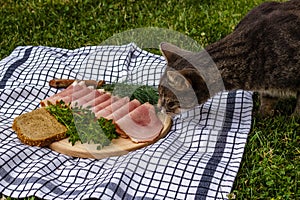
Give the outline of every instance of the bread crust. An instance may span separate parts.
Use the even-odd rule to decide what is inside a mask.
[[[22,143],[32,146],[41,146],[39,147],[47,146],[56,141],[66,138],[66,134],[67,128],[56,120],[56,118],[49,113],[45,108],[39,108],[32,111],[21,115],[15,118],[11,128],[16,132],[18,137]]]

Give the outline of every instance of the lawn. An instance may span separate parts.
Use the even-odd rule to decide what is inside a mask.
[[[98,45],[113,35],[124,31],[138,28],[153,27],[163,28],[177,31],[193,39],[203,46],[214,42],[230,33],[243,16],[256,5],[260,4],[264,0],[242,0],[238,1],[228,0],[213,1],[203,0],[199,1],[189,0],[148,1],[144,0],[112,1],[72,0],[47,0],[43,1],[37,0],[20,1],[2,0],[0,4],[0,60],[10,54],[16,46],[27,45],[38,45],[51,46],[71,49],[93,45]],[[263,118],[258,115],[254,114],[251,132],[249,136],[240,170],[236,178],[231,195],[237,199],[300,199],[300,135],[300,118],[290,117],[291,107],[294,103],[294,99],[286,99],[279,104],[276,116],[269,118]],[[255,109],[259,103],[254,95]]]

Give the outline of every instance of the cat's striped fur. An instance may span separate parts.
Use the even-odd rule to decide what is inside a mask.
[[[215,73],[210,70],[216,66],[221,76],[225,90],[230,90],[241,89],[262,92],[262,97],[284,96],[293,94],[297,95],[298,101],[295,112],[300,114],[300,1],[294,0],[282,3],[276,2],[270,2],[264,3],[250,11],[240,22],[232,33],[218,41],[204,48],[214,62],[209,61],[203,52],[194,53],[185,51],[166,43],[161,44],[161,50],[165,57],[168,63],[165,74],[163,76],[159,88],[160,99],[159,103],[165,108],[167,112],[176,113],[182,108],[192,104],[186,99],[184,100],[188,103],[180,103],[179,98],[187,98],[186,88],[181,91],[177,91],[175,84],[169,84],[169,75],[176,76],[176,73],[168,73],[168,71],[175,71],[185,77],[186,85],[190,84],[190,87],[195,91],[195,95],[190,95],[190,99],[196,96],[198,103],[202,103],[223,88],[218,86],[216,90],[211,89],[216,81]],[[270,106],[262,106],[261,112],[266,113],[270,113]],[[177,79],[174,76],[172,80]],[[263,102],[267,102],[267,98]]]

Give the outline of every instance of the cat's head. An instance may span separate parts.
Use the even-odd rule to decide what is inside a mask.
[[[171,114],[175,114],[179,113],[182,109],[186,109],[191,108],[199,104],[203,103],[210,97],[208,89],[204,80],[200,74],[199,70],[194,65],[196,56],[195,53],[184,50],[177,47],[173,45],[167,43],[163,43],[160,45],[160,49],[165,58],[167,62],[167,66],[163,75],[160,80],[158,89],[159,95],[159,99],[158,106],[163,108],[167,113]]]

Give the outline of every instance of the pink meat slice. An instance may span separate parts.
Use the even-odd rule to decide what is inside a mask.
[[[83,87],[82,89],[74,92],[70,95],[64,97],[60,99],[58,99],[58,101],[62,100],[63,101],[67,104],[78,99],[83,96],[87,95],[88,94],[93,90],[87,87]]]
[[[130,101],[129,97],[125,97],[121,98],[107,106],[103,109],[97,112],[96,115],[97,118],[103,117],[107,117],[108,116],[112,113],[114,112],[125,104],[129,102]]]
[[[156,114],[154,106],[149,103],[145,103],[135,109],[131,112],[115,122],[117,124],[119,129],[125,133],[132,141],[137,143],[142,142],[151,142],[153,141],[159,136],[163,126],[162,122],[159,119]]]
[[[82,96],[76,100],[72,101],[71,106],[75,106],[73,105],[77,104],[77,106],[82,106],[86,103],[93,100],[94,99],[102,95],[104,93],[99,91],[100,90],[90,90],[90,93],[87,94]]]
[[[72,84],[65,89],[58,93],[54,94],[54,95],[47,98],[46,100],[49,99],[55,99],[65,96],[72,94],[73,90],[75,90],[82,89],[83,87],[79,85],[74,85]]]
[[[124,116],[135,109],[136,108],[142,104],[138,101],[139,100],[134,99],[118,109],[106,117],[108,119],[113,119],[111,120],[116,121]]]
[[[52,104],[57,104],[55,103],[64,97],[72,95],[72,93],[73,93],[80,90],[84,88],[84,86],[76,84],[76,85],[73,84],[71,85],[67,88],[58,93],[55,94],[45,99],[40,102],[41,106],[46,106],[48,105],[48,101]]]
[[[111,95],[109,93],[105,93],[87,102],[82,105],[83,108],[89,107],[93,107],[98,105],[104,102],[110,98],[111,98]]]
[[[115,96],[112,96],[105,101],[93,107],[91,107],[91,111],[95,113],[95,114],[101,110],[108,106],[119,99],[119,98]]]

